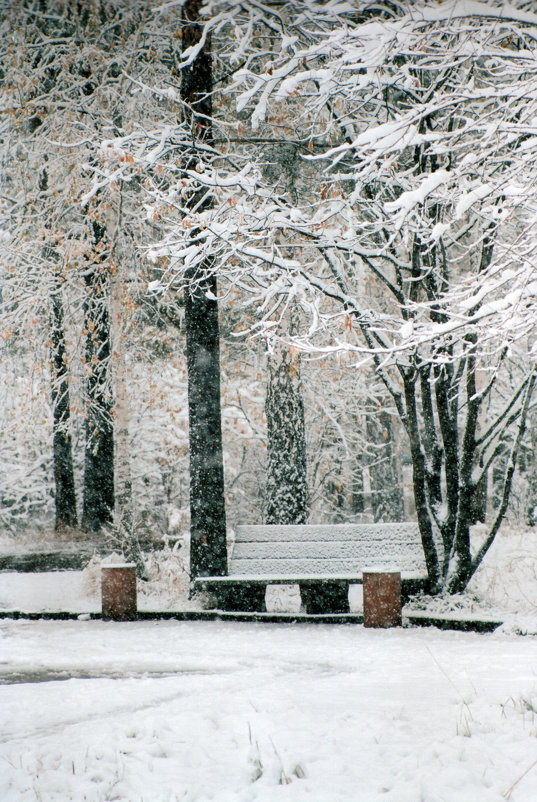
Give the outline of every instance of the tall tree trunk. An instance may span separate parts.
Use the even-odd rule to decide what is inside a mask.
[[[409,372],[403,375],[403,384],[405,400],[405,409],[404,422],[409,439],[412,461],[413,488],[417,520],[420,532],[431,592],[436,592],[439,586],[440,575],[438,555],[433,533],[433,528],[427,500],[427,471],[426,460],[421,445],[416,400],[416,373]]]
[[[86,296],[85,307],[86,352],[85,361],[87,370],[84,483],[82,527],[87,531],[97,531],[112,521],[114,506],[114,435],[112,419],[113,407],[108,375],[110,360],[110,321],[108,307],[108,293],[106,269],[96,260],[85,273]],[[96,246],[102,241],[104,230],[95,222],[93,226]]]
[[[70,401],[68,368],[65,341],[63,303],[61,295],[61,288],[58,286],[52,296],[51,331],[51,359],[53,375],[52,380],[53,440],[53,456],[55,491],[55,531],[77,526],[77,513],[72,451],[72,438],[70,428]]]
[[[219,331],[216,278],[210,273],[211,265],[207,264],[189,276],[190,283],[185,292],[185,317],[189,407],[191,550],[190,558],[191,577],[227,574],[226,525],[221,420]],[[192,142],[191,150],[185,160],[185,170],[197,163],[196,143],[212,145],[212,95],[213,89],[211,44],[208,36],[203,48],[191,64],[182,71],[181,95],[185,105],[185,118],[190,127]],[[200,16],[201,0],[187,0],[183,7],[182,46],[184,50],[200,42],[203,26]],[[199,197],[197,192],[190,201],[192,208],[207,209],[212,202],[211,196]]]
[[[299,355],[284,346],[278,345],[275,353],[269,360],[269,379],[265,407],[267,423],[267,472],[266,493],[267,497],[266,524],[300,524],[306,522],[308,514],[308,496],[304,410],[301,384]]]

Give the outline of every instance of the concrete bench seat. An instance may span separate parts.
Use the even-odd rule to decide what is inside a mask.
[[[303,606],[308,614],[349,612],[348,590],[350,584],[361,584],[364,570],[373,568],[400,571],[404,598],[427,587],[427,576],[420,536],[417,523],[399,523],[314,525],[245,525],[237,527],[235,542],[229,561],[229,571],[227,577],[198,577],[194,582],[194,590],[209,591],[215,595],[220,609],[228,611],[265,611],[266,586],[277,584],[299,584]]]

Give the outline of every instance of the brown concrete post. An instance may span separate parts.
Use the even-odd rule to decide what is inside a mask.
[[[372,569],[363,571],[363,601],[364,627],[386,628],[390,627],[401,626],[402,621],[401,578],[400,572]]]
[[[134,564],[101,565],[102,618],[106,620],[127,621],[135,620],[137,616],[136,568]]]

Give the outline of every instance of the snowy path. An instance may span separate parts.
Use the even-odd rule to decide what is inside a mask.
[[[497,635],[479,635],[419,630],[366,631],[360,626],[278,626],[217,622],[171,622],[116,624],[100,622],[8,622],[0,624],[0,673],[60,670],[74,677],[68,680],[0,686],[0,799],[4,802],[49,801],[206,802],[301,802],[497,802],[534,802],[537,794],[537,725],[537,639]],[[159,671],[163,676],[142,676]]]

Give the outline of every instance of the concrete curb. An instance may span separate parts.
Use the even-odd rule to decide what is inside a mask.
[[[305,623],[328,624],[363,624],[363,615],[354,613],[346,614],[322,614],[310,615],[303,613],[285,613],[227,612],[210,610],[206,611],[138,611],[135,621],[162,621],[166,620],[185,621],[230,621],[264,623],[297,624]],[[483,633],[490,633],[502,625],[502,621],[483,619],[456,618],[419,614],[403,614],[403,627],[425,626],[439,629]],[[55,621],[78,620],[82,622],[88,620],[102,620],[101,612],[81,613],[66,611],[42,612],[32,612],[0,610],[0,619],[21,620],[42,620]]]

